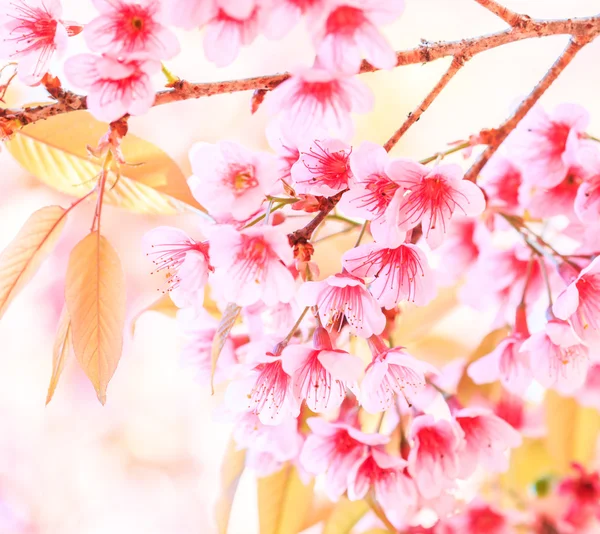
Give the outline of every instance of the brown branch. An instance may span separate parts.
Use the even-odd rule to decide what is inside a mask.
[[[419,120],[421,116],[429,107],[448,83],[461,68],[469,58],[464,56],[455,56],[450,66],[434,87],[417,108],[409,114],[407,118],[397,131],[391,137],[384,145],[385,150],[389,152],[412,125]]]
[[[577,40],[573,38],[560,56],[532,91],[521,103],[513,115],[506,120],[499,128],[482,132],[482,141],[487,147],[467,172],[464,178],[475,182],[479,174],[483,168],[502,143],[515,128],[544,93],[552,84],[575,56],[593,37],[589,38]]]
[[[397,66],[430,62],[447,56],[462,57],[471,57],[481,52],[507,44],[531,38],[555,35],[568,35],[590,41],[600,33],[600,15],[592,17],[557,20],[533,20],[525,17],[523,23],[504,31],[488,35],[448,42],[425,43],[414,49],[397,52]],[[173,102],[221,94],[255,90],[270,91],[291,76],[288,72],[245,79],[205,83],[192,83],[181,80],[174,82],[170,88],[157,93],[154,105],[157,106]],[[0,120],[9,121],[18,121],[19,125],[25,125],[60,114],[87,108],[86,97],[70,91],[63,91],[61,101],[49,105],[15,109],[0,109]],[[379,69],[364,61],[360,73],[374,72]]]
[[[309,241],[317,227],[324,221],[327,216],[335,207],[346,190],[344,190],[331,197],[323,197],[320,202],[321,202],[320,210],[317,214],[307,225],[300,229],[288,234],[288,240],[291,247],[295,247],[300,244],[305,244]]]
[[[527,16],[516,13],[501,5],[494,0],[474,0],[482,6],[487,9],[513,27],[522,26],[526,25],[531,19]]]

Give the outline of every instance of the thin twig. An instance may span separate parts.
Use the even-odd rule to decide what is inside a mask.
[[[600,15],[591,17],[555,20],[528,20],[527,24],[511,28],[497,33],[454,41],[446,41],[431,43],[427,42],[413,49],[397,52],[397,66],[431,62],[444,57],[473,56],[484,51],[510,43],[532,38],[556,35],[569,35],[580,38],[584,41],[590,41],[600,33]],[[257,90],[270,91],[290,77],[289,72],[243,79],[204,83],[192,83],[182,80],[174,82],[169,89],[157,92],[154,106],[220,94]],[[16,127],[25,125],[57,115],[87,108],[87,98],[70,91],[64,91],[61,101],[54,104],[15,109],[0,109],[0,119],[18,122]],[[360,73],[375,72],[377,68],[365,61],[361,66]]]
[[[468,57],[464,56],[455,56],[452,61],[450,66],[434,87],[421,103],[414,111],[410,113],[405,121],[384,145],[385,150],[389,152],[412,125],[419,120],[421,116],[429,107],[448,83],[463,66]]]
[[[503,20],[512,27],[516,27],[522,25],[526,25],[531,20],[529,17],[516,13],[501,5],[494,0],[474,0],[479,4]]]
[[[479,174],[492,155],[496,152],[500,145],[516,127],[534,105],[581,49],[591,40],[588,38],[579,40],[571,39],[568,45],[560,56],[542,79],[528,96],[521,103],[512,116],[508,119],[498,128],[487,132],[485,142],[488,146],[487,147],[467,172],[464,178],[475,182]]]

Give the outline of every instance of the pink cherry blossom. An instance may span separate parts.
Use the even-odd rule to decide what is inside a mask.
[[[508,449],[519,447],[522,441],[520,434],[512,427],[502,419],[488,409],[474,408],[464,408],[455,413],[455,419],[464,434],[465,444],[459,454],[460,458],[460,470],[462,478],[468,478],[476,469],[479,464],[488,472],[505,472],[509,465],[506,453]]]
[[[214,270],[210,263],[208,242],[198,242],[189,237],[183,230],[166,226],[162,226],[154,229],[145,234],[142,241],[144,251],[148,257],[152,259],[155,269],[152,273],[162,276],[166,279],[166,289],[162,292],[170,292],[172,300],[180,307],[202,303],[204,296],[204,287],[208,279],[209,272]]]
[[[396,195],[388,210],[388,224],[397,224],[401,230],[408,231],[421,223],[426,240],[432,249],[441,245],[449,223],[455,212],[471,217],[479,215],[485,210],[485,198],[480,188],[468,180],[463,180],[463,172],[459,165],[442,165],[432,168],[407,160],[395,160],[390,165],[398,183],[404,190],[403,195]],[[391,218],[390,212],[394,214],[395,220]]]
[[[368,113],[373,105],[373,95],[366,85],[358,78],[328,71],[320,67],[300,69],[273,90],[267,98],[267,104],[273,114],[281,112],[283,121],[287,122],[290,129],[300,136],[314,134],[315,130],[325,130],[343,140],[351,134],[353,129],[350,113]]]
[[[217,6],[215,0],[169,0],[169,9],[165,10],[164,17],[170,24],[188,30],[198,28],[203,26],[217,14]]]
[[[367,338],[375,334],[380,334],[385,327],[386,319],[375,299],[367,290],[363,280],[348,273],[337,273],[320,282],[306,282],[299,288],[298,301],[305,306],[317,305],[320,319],[328,330],[340,330],[346,320],[351,330],[355,335]]]
[[[420,415],[413,420],[410,430],[410,439],[414,442],[408,457],[409,471],[414,480],[421,495],[426,499],[431,499],[440,495],[444,489],[452,487],[459,474],[461,449],[464,445],[462,430],[455,423],[444,420],[435,421],[432,415]]]
[[[99,120],[106,122],[112,122],[127,114],[140,115],[145,113],[153,106],[155,95],[149,76],[160,70],[160,63],[153,60],[133,60],[117,59],[108,55],[98,56],[90,54],[79,54],[68,59],[64,65],[66,77],[75,85],[88,91],[87,104],[89,111]]]
[[[193,373],[201,385],[208,386],[211,380],[212,368],[212,346],[219,322],[203,309],[197,310],[189,307],[179,311],[177,315],[177,321],[181,324],[184,337],[180,358],[182,365]],[[229,336],[225,342],[218,359],[214,375],[213,384],[219,384],[231,378],[239,360],[236,355],[236,346],[248,338],[244,336]]]
[[[351,146],[338,139],[315,140],[306,149],[301,151],[298,160],[291,168],[291,175],[295,191],[301,194],[308,194],[320,196],[332,196],[339,192],[347,189],[349,182],[352,178],[352,174],[349,163],[349,157],[352,150]]]
[[[255,226],[239,231],[228,225],[217,225],[206,230],[210,242],[211,262],[215,268],[215,286],[219,288],[225,299],[240,306],[248,306],[261,300],[266,304],[272,306],[282,302],[291,302],[296,290],[293,277],[286,265],[292,262],[292,253],[285,235],[280,232],[278,228],[269,226]]]
[[[260,477],[268,476],[280,470],[285,462],[292,461],[297,458],[304,440],[298,431],[298,422],[296,418],[288,417],[281,420],[278,425],[263,424],[257,416],[251,412],[242,414],[236,419],[232,435],[239,449],[247,449],[245,465],[256,473]]]
[[[402,347],[388,348],[378,336],[373,336],[368,340],[373,356],[372,362],[368,365],[361,386],[360,403],[367,412],[374,413],[385,411],[394,405],[395,396],[399,395],[411,405],[411,399],[417,395],[426,387],[426,373],[437,374],[437,369],[426,362],[420,361],[413,357]]]
[[[312,12],[318,12],[323,9],[324,0],[278,0],[268,5],[268,18],[264,30],[265,35],[271,39],[282,39],[299,22],[303,15],[307,16],[308,20],[312,20],[314,16]]]
[[[368,451],[368,446],[383,445],[389,441],[389,437],[379,434],[366,434],[351,425],[341,422],[330,423],[320,418],[312,417],[306,420],[311,432],[304,443],[299,459],[301,464],[305,470],[314,475],[325,474],[325,486],[328,497],[336,502],[348,488],[348,479],[350,471],[359,460],[365,456]]]
[[[368,454],[356,462],[350,472],[348,482],[348,496],[350,500],[359,500],[365,497],[370,488],[373,488],[375,498],[385,511],[387,518],[397,527],[404,523],[409,512],[416,505],[417,497],[414,481],[402,472],[408,463],[400,457],[392,456],[375,447],[371,447]]]
[[[567,322],[556,320],[552,320],[547,323],[544,331],[534,334],[522,344],[520,351],[528,353],[532,372],[535,379],[546,387],[555,389],[564,394],[571,394],[580,388],[585,381],[589,365],[588,349],[576,336]]]
[[[520,396],[514,395],[503,388],[500,398],[493,408],[496,415],[501,418],[520,433],[524,437],[538,438],[546,434],[546,421],[544,405],[534,406],[529,406]]]
[[[572,466],[576,473],[574,477],[566,478],[560,482],[558,489],[558,493],[563,501],[568,503],[567,508],[562,518],[569,526],[573,528],[573,532],[590,533],[597,531],[598,523],[600,516],[600,475],[597,471],[593,472],[587,472],[585,468],[579,464],[575,463]]]
[[[83,32],[87,45],[92,51],[109,54],[115,57],[146,57],[157,60],[170,59],[179,53],[180,49],[177,39],[174,33],[161,23],[165,15],[160,11],[167,6],[161,4],[161,0],[94,0],[95,7],[100,11],[100,15],[86,25]]]
[[[299,404],[292,393],[292,388],[291,376],[284,370],[282,356],[264,350],[256,355],[247,376],[239,380],[232,381],[227,388],[225,401],[231,410],[250,412],[257,415],[261,422],[266,425],[277,425],[287,417],[296,417],[299,413]]]
[[[579,151],[579,158],[585,171],[584,181],[579,188],[575,201],[575,211],[580,220],[584,223],[592,224],[600,221],[600,152],[596,146],[588,144]]]
[[[363,55],[373,65],[382,69],[392,69],[397,63],[396,54],[388,41],[380,32],[379,27],[394,21],[403,12],[404,4],[403,0],[372,0],[368,2],[357,0],[335,0],[329,2],[328,9],[320,11],[317,19],[309,22],[317,48],[319,61],[327,68],[354,74],[359,71]]]
[[[277,176],[290,186],[292,181],[291,174],[291,168],[300,159],[300,152],[298,146],[298,142],[293,134],[291,134],[285,124],[281,124],[279,121],[273,120],[268,126],[266,130],[267,140],[270,146],[276,153],[279,166]]]
[[[206,26],[203,45],[206,58],[218,67],[224,67],[231,64],[237,57],[242,46],[246,46],[252,43],[258,34],[260,26],[260,9],[254,0],[216,0],[219,8],[215,15]]]
[[[576,160],[580,142],[580,134],[583,133],[589,122],[588,113],[580,106],[572,104],[561,104],[554,109],[552,113],[545,112],[541,106],[535,106],[519,124],[508,140],[512,152],[516,154],[523,170],[524,181],[539,187],[551,188],[561,183],[567,175],[570,167]]]
[[[497,347],[489,354],[472,363],[468,368],[467,375],[477,384],[482,384],[494,382],[499,379],[506,388],[513,393],[519,395],[523,394],[531,382],[532,376],[528,358],[526,353],[521,352],[521,347],[526,338],[523,334],[515,332],[499,343]]]
[[[515,163],[510,159],[502,155],[495,154],[485,166],[481,174],[483,179],[482,186],[488,197],[491,206],[501,208],[504,213],[515,213],[522,211],[519,201],[519,189],[522,183],[522,175],[521,171]]]
[[[593,363],[589,368],[585,381],[582,387],[575,393],[575,397],[581,405],[595,408],[596,410],[600,411],[600,363]]]
[[[270,191],[277,177],[275,173],[276,163],[272,155],[261,152],[253,152],[234,142],[222,141],[216,144],[198,143],[191,148],[189,156],[194,174],[187,181],[193,195],[212,215],[219,216],[230,215],[235,219],[240,221],[245,220],[259,210],[266,194]]]
[[[435,296],[436,290],[433,272],[429,266],[426,256],[416,245],[405,243],[395,248],[388,248],[374,243],[359,246],[345,252],[343,256],[343,266],[353,275],[372,279],[369,289],[380,305],[387,309],[394,309],[403,299],[412,302],[419,306],[427,305]]]
[[[392,167],[388,154],[382,146],[369,142],[364,142],[350,154],[350,166],[354,176],[354,182],[350,184],[350,190],[344,194],[338,206],[346,215],[358,217],[371,221],[370,228],[373,236],[377,243],[391,247],[398,247],[404,240],[407,234],[400,230],[396,225],[388,224],[387,210],[396,195],[401,195],[402,191],[392,172]]]
[[[557,298],[552,309],[557,318],[570,321],[577,335],[587,344],[600,342],[600,257],[593,260],[588,266],[581,270],[579,274]]]
[[[68,31],[60,20],[62,13],[62,8],[60,0],[0,0],[0,58],[18,62],[18,75],[20,80],[27,85],[36,85],[48,70],[51,59],[55,51],[62,52],[66,47],[68,35]]]
[[[328,334],[324,328],[318,326],[314,333],[314,347],[302,345],[289,345],[282,351],[283,368],[292,378],[293,393],[298,401],[305,401],[307,406],[314,412],[318,413],[337,408],[342,404],[346,394],[346,387],[357,392],[357,382],[362,373],[363,367],[362,361],[358,357],[351,355],[345,351],[334,349]]]
[[[445,520],[444,526],[448,525],[450,530],[445,534],[514,534],[516,531],[511,523],[511,518],[500,510],[486,502],[476,499],[468,504],[467,508],[456,515]]]

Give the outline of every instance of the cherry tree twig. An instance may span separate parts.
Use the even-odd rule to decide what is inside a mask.
[[[444,57],[471,57],[484,51],[510,43],[532,38],[556,35],[568,35],[589,42],[600,33],[600,15],[590,17],[554,20],[534,20],[524,16],[521,23],[504,31],[488,35],[464,39],[457,41],[427,42],[413,49],[397,52],[397,66],[431,62]],[[289,72],[243,79],[217,82],[195,83],[179,80],[172,83],[169,89],[157,92],[154,106],[220,94],[257,90],[270,91],[290,77]],[[70,91],[63,91],[59,102],[54,104],[14,109],[0,109],[0,122],[15,121],[22,126],[57,115],[74,111],[87,109],[86,97]],[[364,73],[373,72],[379,69],[364,61],[359,72]],[[492,6],[497,3],[488,0],[475,0],[494,12]]]
[[[475,182],[480,172],[491,157],[497,150],[501,144],[516,127],[534,105],[576,55],[594,37],[588,37],[577,40],[572,38],[566,48],[546,74],[535,87],[531,93],[523,100],[517,109],[499,128],[485,131],[481,133],[482,141],[488,146],[477,159],[465,175],[465,179],[470,180]]]
[[[429,107],[448,83],[461,68],[468,59],[468,56],[455,56],[452,61],[451,65],[438,82],[417,108],[409,114],[407,118],[397,131],[391,137],[384,145],[385,150],[389,152],[396,144],[399,140],[414,123],[418,121],[421,116]]]
[[[516,27],[526,25],[530,18],[527,16],[516,13],[501,5],[494,0],[474,0],[478,3],[503,20],[512,27]]]

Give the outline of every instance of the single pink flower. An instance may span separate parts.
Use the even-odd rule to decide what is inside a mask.
[[[524,437],[538,438],[546,435],[546,425],[545,408],[543,404],[538,406],[528,406],[521,396],[515,395],[503,388],[500,398],[493,408],[495,414],[506,422],[520,433]]]
[[[309,27],[313,32],[313,36],[317,49],[319,60],[326,68],[354,74],[359,73],[362,57],[380,69],[390,69],[397,65],[396,55],[391,45],[381,33],[379,27],[395,21],[403,11],[404,5],[403,0],[372,0],[368,2],[357,0],[334,0],[329,2],[328,9],[317,12],[318,16],[313,20],[309,20]]]
[[[589,122],[589,116],[586,110],[580,106],[572,104],[561,104],[554,109],[552,113],[545,112],[541,106],[535,106],[519,124],[509,138],[509,145],[512,153],[516,155],[523,171],[523,177],[525,181],[538,187],[551,188],[561,183],[566,177],[572,164],[576,162],[577,152],[580,145],[580,136],[585,130]]]
[[[459,474],[460,451],[464,444],[462,430],[455,423],[444,420],[435,421],[432,415],[420,415],[413,420],[410,430],[410,439],[414,442],[408,457],[409,465],[408,469],[416,484],[420,494],[426,499],[431,499],[440,495],[444,489],[452,487]]]
[[[324,326],[329,330],[341,330],[345,318],[353,334],[367,338],[375,334],[380,334],[385,327],[386,319],[375,299],[368,291],[362,280],[348,273],[338,273],[318,282],[305,282],[299,289],[298,300],[301,305],[308,306],[317,305],[320,319]]]
[[[169,0],[169,9],[165,10],[164,17],[168,23],[174,26],[180,27],[186,30],[190,30],[204,26],[210,20],[216,16],[218,10],[217,5],[215,0]]]
[[[382,146],[369,142],[364,142],[350,154],[350,166],[354,176],[354,181],[350,185],[350,190],[344,194],[338,205],[341,211],[347,215],[362,218],[371,221],[370,230],[376,242],[394,248],[404,242],[406,234],[395,225],[388,224],[387,210],[395,196],[402,194],[402,190],[392,174],[392,167],[388,154]]]
[[[283,368],[292,378],[293,394],[299,402],[305,401],[309,409],[317,413],[337,408],[341,405],[346,395],[346,387],[357,393],[357,382],[362,373],[363,365],[361,359],[344,351],[333,348],[327,330],[318,326],[314,333],[313,340],[314,347],[303,345],[289,345],[282,351]]]
[[[543,331],[534,334],[522,344],[520,351],[528,353],[533,377],[545,387],[555,389],[563,394],[572,394],[582,386],[585,381],[589,365],[588,349],[576,336],[568,323],[557,320],[550,320]]]
[[[234,142],[222,141],[215,144],[197,143],[191,148],[189,156],[194,174],[187,181],[193,195],[208,211],[211,215],[218,216],[231,215],[235,220],[243,221],[259,210],[266,194],[270,192],[276,179],[275,173],[276,163],[272,155],[261,152],[253,152]]]
[[[167,6],[161,4],[160,0],[93,0],[94,5],[101,14],[86,25],[83,32],[88,47],[94,52],[110,54],[115,57],[136,58],[143,57],[158,60],[170,59],[179,53],[180,47],[177,39],[174,33],[161,23],[165,15],[160,11]]]
[[[503,472],[507,470],[509,465],[506,453],[508,449],[519,447],[522,441],[521,434],[502,419],[489,410],[478,408],[464,408],[455,413],[455,419],[464,434],[465,444],[459,453],[460,461],[460,473],[462,478],[466,478],[474,473],[479,464],[488,472]]]
[[[290,374],[283,369],[283,356],[263,350],[260,354],[256,355],[247,376],[239,380],[233,380],[227,388],[225,400],[230,409],[237,412],[250,412],[258,416],[261,422],[266,425],[277,425],[287,417],[295,417],[299,414],[300,406],[291,390],[292,384]]]
[[[388,210],[388,224],[397,224],[402,231],[408,231],[421,223],[426,240],[432,249],[442,244],[449,223],[455,212],[472,217],[479,215],[485,210],[485,198],[480,188],[472,182],[463,179],[463,172],[459,165],[442,165],[432,168],[407,160],[398,159],[392,162],[390,166],[398,184],[404,189],[403,194],[395,196]]]
[[[287,417],[281,420],[277,425],[263,424],[258,416],[250,412],[241,414],[235,422],[232,434],[239,449],[247,449],[246,456],[246,467],[251,469],[260,477],[268,476],[280,470],[286,462],[297,460],[303,443],[302,435],[298,431],[298,420],[293,417]]]
[[[557,298],[552,309],[557,318],[570,321],[577,335],[587,344],[600,342],[600,257],[597,257],[585,268],[577,276]]]
[[[183,230],[166,226],[160,226],[146,233],[142,239],[143,249],[145,253],[152,261],[156,268],[151,273],[166,277],[166,288],[162,292],[170,292],[172,300],[180,307],[197,304],[201,305],[204,297],[204,287],[208,279],[209,272],[214,270],[210,263],[208,242],[198,242],[189,237]]]
[[[184,308],[177,313],[177,320],[182,326],[184,338],[180,356],[180,360],[183,366],[191,371],[202,385],[206,386],[210,385],[212,370],[212,347],[219,322],[203,309]],[[236,354],[236,345],[246,340],[245,336],[234,336],[230,335],[225,342],[220,354],[214,374],[214,384],[218,384],[230,379],[239,362]]]
[[[298,142],[286,126],[278,121],[275,120],[270,122],[266,130],[266,134],[269,145],[276,153],[278,162],[278,167],[277,176],[291,186],[292,185],[291,168],[300,159],[300,151],[298,147]]]
[[[290,302],[296,293],[294,278],[286,266],[294,260],[286,236],[278,228],[270,226],[255,226],[239,231],[228,225],[217,225],[206,229],[210,243],[211,262],[215,268],[215,284],[222,293],[227,302],[232,302],[240,306],[248,306],[262,300],[266,305],[273,306],[281,302]]]
[[[403,472],[408,463],[400,457],[390,455],[375,447],[371,447],[368,454],[356,462],[350,472],[348,480],[348,496],[350,500],[361,500],[366,496],[370,488],[373,488],[375,498],[385,512],[387,517],[395,526],[399,526],[406,522],[409,512],[416,506],[417,496],[414,481]]]
[[[339,192],[347,189],[349,182],[352,178],[352,174],[349,163],[349,157],[352,150],[351,146],[340,140],[326,138],[322,140],[315,140],[305,150],[301,150],[298,161],[291,168],[291,175],[296,193],[323,196],[332,196]]]
[[[289,78],[275,88],[267,97],[267,104],[272,113],[282,113],[282,120],[288,123],[290,130],[301,136],[314,134],[315,130],[325,130],[338,137],[344,139],[351,135],[353,129],[350,112],[365,113],[370,111],[373,105],[373,95],[366,85],[357,78],[327,71],[321,67],[316,66],[309,69],[303,69],[296,72]]]
[[[313,12],[318,12],[323,9],[325,0],[278,0],[268,6],[268,12],[267,21],[264,28],[264,33],[268,38],[277,40],[281,39],[291,31],[301,19],[304,14],[311,21],[313,17]]]
[[[585,171],[584,180],[577,192],[574,209],[577,215],[582,222],[587,224],[600,222],[600,152],[595,145],[587,144],[579,153],[579,159]]]
[[[494,382],[499,379],[508,390],[517,395],[522,395],[530,384],[533,378],[527,354],[521,352],[521,347],[526,338],[523,334],[515,332],[499,343],[497,347],[490,353],[475,361],[468,367],[467,374],[476,384],[484,384]]]
[[[128,113],[132,115],[140,115],[145,113],[153,106],[155,95],[149,76],[160,70],[160,63],[153,60],[124,60],[105,55],[79,54],[68,59],[65,64],[65,74],[71,83],[88,91],[87,104],[89,111],[99,120],[106,122],[113,122]]]
[[[516,531],[513,526],[509,516],[500,510],[486,502],[477,499],[469,503],[467,508],[456,515],[449,518],[443,522],[451,528],[447,534],[515,534]]]
[[[216,14],[208,23],[205,30],[203,45],[206,58],[218,67],[224,67],[231,64],[237,57],[242,46],[246,46],[252,43],[257,36],[261,25],[260,18],[260,7],[256,6],[254,0],[238,2],[234,0],[218,0],[219,8]]]
[[[378,413],[387,410],[394,405],[395,396],[400,394],[411,406],[411,399],[417,395],[426,387],[426,374],[437,374],[438,372],[432,365],[414,358],[402,347],[388,348],[379,336],[372,336],[368,341],[373,357],[365,372],[361,387],[360,403],[368,413]]]
[[[493,207],[497,207],[506,213],[514,213],[523,212],[519,202],[519,189],[522,183],[522,175],[521,171],[512,160],[504,156],[495,154],[485,166],[481,173],[483,180],[481,185],[487,196],[489,205]]]
[[[18,78],[27,85],[36,85],[47,72],[54,52],[62,52],[66,47],[69,31],[60,19],[62,12],[62,6],[60,0],[0,0],[0,58],[18,62]]]
[[[577,400],[581,405],[595,408],[596,410],[600,411],[600,363],[595,362],[589,367],[585,381],[582,387],[574,395]]]
[[[343,267],[355,276],[373,279],[369,287],[370,292],[376,299],[379,305],[387,309],[393,309],[403,300],[409,301],[419,306],[427,305],[435,296],[436,290],[434,275],[422,250],[415,245],[404,243],[395,248],[388,248],[374,243],[359,246],[349,250],[343,254]]]
[[[299,459],[300,463],[305,470],[314,475],[326,474],[325,485],[326,493],[331,500],[337,501],[348,488],[348,479],[350,471],[359,460],[365,456],[368,451],[368,446],[383,445],[389,441],[389,437],[379,434],[365,434],[353,426],[342,422],[328,422],[320,418],[312,417],[306,420],[311,432],[304,443]]]
[[[597,530],[590,525],[594,520],[598,521],[600,517],[600,475],[598,471],[588,472],[579,464],[575,463],[571,465],[577,474],[570,478],[566,478],[558,485],[558,493],[567,504],[567,508],[562,518],[569,526],[574,527],[574,532],[589,533]],[[596,527],[599,524],[594,523]]]

